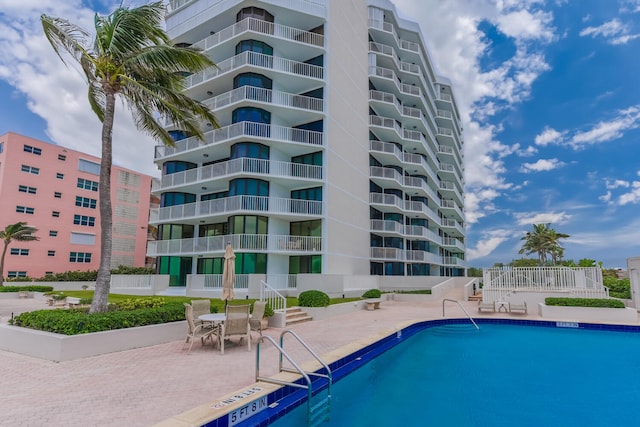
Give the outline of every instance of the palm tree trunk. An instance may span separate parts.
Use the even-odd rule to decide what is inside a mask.
[[[9,242],[4,241],[4,246],[1,258],[0,259],[0,286],[4,286],[4,266],[6,253],[8,248]]]
[[[99,194],[100,216],[101,239],[100,246],[100,261],[93,300],[91,305],[90,312],[103,312],[107,309],[111,275],[112,233],[111,176],[112,154],[112,136],[115,108],[115,93],[108,91],[106,94],[106,101],[105,112],[102,131],[102,152],[100,174]]]

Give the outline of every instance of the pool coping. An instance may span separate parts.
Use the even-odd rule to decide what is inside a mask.
[[[264,382],[257,382],[237,391],[156,424],[157,427],[188,427],[201,426],[205,427],[254,426],[267,426],[306,402],[308,393],[303,389],[287,385],[283,386]],[[357,340],[323,355],[322,358],[332,371],[334,383],[338,381],[386,351],[426,328],[457,324],[470,324],[468,318],[447,318],[441,319],[404,321],[393,327]],[[539,320],[478,317],[474,319],[478,325],[489,324],[504,324],[543,327],[614,331],[640,333],[640,325],[592,323],[554,320]],[[282,372],[270,378],[304,385],[304,380],[300,374]],[[327,380],[323,378],[312,377],[313,396],[327,389]],[[305,372],[326,373],[323,367],[315,360],[300,365]],[[259,407],[254,413],[250,407]],[[232,423],[231,416],[237,421]]]

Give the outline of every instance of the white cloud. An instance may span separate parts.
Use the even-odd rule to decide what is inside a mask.
[[[499,245],[515,236],[519,236],[519,232],[515,232],[510,229],[500,229],[496,230],[485,231],[474,248],[467,248],[467,256],[468,260],[471,260],[484,257],[490,255],[493,251],[497,249]]]
[[[86,82],[78,66],[71,59],[69,69],[61,62],[43,35],[40,20],[41,13],[64,18],[87,29],[93,28],[94,11],[85,8],[80,0],[57,1],[53,0],[0,0],[0,77],[26,96],[29,109],[47,122],[46,134],[57,144],[97,156],[101,156],[101,123],[89,107]],[[154,142],[152,138],[137,130],[131,118],[130,112],[120,102],[116,108],[116,119],[113,135],[113,151],[115,164],[152,175],[158,175],[157,169],[153,162]]]
[[[606,184],[605,185],[607,189],[614,189],[622,187],[623,188],[627,188],[631,185],[628,181],[616,179],[617,180],[612,181],[606,180]]]
[[[534,163],[523,163],[521,170],[524,173],[547,171],[553,170],[561,167],[565,165],[565,163],[558,160],[559,159],[540,159]]]
[[[558,144],[562,142],[564,133],[559,132],[554,129],[549,127],[545,127],[542,133],[536,136],[534,141],[536,145],[545,146],[551,144]]]
[[[599,26],[593,26],[587,27],[580,31],[579,35],[583,37],[587,36],[591,36],[592,38],[601,37],[605,38],[608,43],[614,45],[626,44],[630,41],[640,37],[640,34],[629,34],[630,30],[628,26],[616,18],[606,22]]]
[[[532,212],[530,213],[518,213],[514,214],[517,221],[518,225],[547,224],[562,224],[567,223],[572,216],[564,212],[552,212],[538,213]]]
[[[625,131],[638,128],[640,125],[640,105],[635,105],[624,110],[619,110],[616,117],[609,121],[602,121],[593,126],[591,130],[575,133],[569,142],[574,148],[580,148],[585,145],[606,142],[622,137]]]
[[[554,35],[551,24],[553,18],[551,14],[540,11],[532,12],[522,9],[498,17],[497,20],[499,29],[508,36],[518,39],[538,39],[549,40],[553,39]]]

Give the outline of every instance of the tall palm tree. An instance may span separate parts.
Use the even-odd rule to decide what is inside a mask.
[[[525,253],[528,255],[534,253],[538,254],[538,261],[540,266],[547,265],[547,256],[550,255],[553,266],[564,256],[564,249],[559,243],[559,239],[571,237],[567,234],[559,233],[550,227],[550,224],[533,224],[533,232],[528,232],[520,239],[524,241],[523,247],[519,250],[520,254]]]
[[[3,286],[4,270],[5,257],[8,247],[12,241],[36,241],[39,239],[33,234],[38,230],[24,222],[18,222],[18,223],[7,225],[4,230],[0,230],[0,238],[3,242],[4,246],[0,260],[0,286]]]
[[[190,98],[183,93],[185,74],[199,72],[215,64],[206,56],[194,48],[173,46],[168,35],[162,27],[165,10],[162,0],[135,8],[120,7],[108,16],[95,15],[95,38],[91,41],[90,32],[63,19],[42,15],[41,21],[45,35],[62,61],[66,64],[61,52],[65,52],[80,64],[88,84],[88,97],[92,109],[102,123],[102,149],[99,194],[101,238],[100,251],[100,264],[93,301],[89,312],[106,311],[109,291],[112,243],[112,213],[110,180],[112,160],[112,134],[117,96],[126,103],[138,128],[165,144],[173,145],[173,140],[159,120],[164,119],[191,135],[203,140],[200,119],[217,127],[215,118],[205,105]]]

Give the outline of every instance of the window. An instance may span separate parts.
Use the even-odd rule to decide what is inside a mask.
[[[95,217],[88,216],[82,215],[74,215],[74,219],[73,223],[76,225],[86,226],[93,227],[95,226]]]
[[[78,178],[77,183],[77,188],[85,189],[88,190],[96,192],[98,191],[98,182],[87,180],[80,178]]]
[[[54,230],[50,230],[49,232],[49,236],[52,237],[57,237],[58,233],[58,231]]]
[[[243,52],[248,51],[259,53],[271,56],[273,55],[273,48],[269,45],[261,41],[248,39],[250,40],[244,40],[240,42],[236,45],[236,56]]]
[[[259,108],[253,107],[242,107],[237,109],[232,112],[232,122],[235,123],[246,121],[251,122],[269,124],[271,121],[271,112]],[[255,131],[247,130],[247,132],[253,135]]]
[[[94,245],[95,243],[95,238],[96,238],[95,234],[91,234],[72,232],[70,236],[70,242],[71,244]]]
[[[56,251],[54,250],[49,250],[47,254],[49,256],[51,256],[49,257],[55,256]]]
[[[35,209],[33,207],[17,206],[16,207],[16,212],[20,213],[31,214],[31,215],[34,214]]]
[[[70,252],[70,262],[81,263],[90,263],[92,254],[91,253],[79,252]]]
[[[242,158],[248,158],[263,159],[268,160],[270,151],[268,146],[261,144],[255,143],[243,142],[232,145],[230,152],[231,159]]]
[[[311,153],[303,155],[292,157],[291,160],[292,163],[297,163],[311,165],[322,166],[322,151]]]
[[[58,156],[58,160],[65,161],[66,161],[66,155],[59,154]]]
[[[322,201],[322,187],[313,187],[315,188],[310,188],[298,190],[291,191],[291,199],[301,200],[305,200]]]
[[[19,185],[19,192],[21,192],[31,194],[36,194],[37,190],[35,187],[31,187],[22,185]]]
[[[0,153],[2,153],[4,148],[4,143],[0,143]]]
[[[25,271],[8,271],[8,277],[12,278],[23,277],[27,277],[27,272]]]
[[[256,196],[260,196],[269,197],[269,182],[266,181],[248,178],[241,178],[230,181],[229,188],[229,196],[244,195]]]
[[[52,211],[52,217],[60,217],[60,212],[58,211]]]
[[[60,192],[54,192],[54,197],[57,198],[62,198],[62,193]]]
[[[78,170],[96,175],[100,175],[100,164],[90,161],[82,159],[78,159]]]
[[[181,161],[168,161],[163,164],[163,175],[167,175],[192,169],[197,168],[197,164],[189,162]]]
[[[11,248],[10,250],[10,254],[13,255],[28,256],[29,254],[29,249],[17,248]]]
[[[244,73],[237,75],[234,79],[234,88],[245,86],[250,86],[262,88],[267,89],[272,89],[272,80],[267,77],[260,74],[254,73]]]
[[[62,173],[56,173],[56,178],[59,179],[64,179],[64,174]]]
[[[161,207],[165,207],[185,204],[194,203],[196,202],[196,195],[188,193],[170,192],[166,192],[161,195]]]
[[[40,174],[39,173],[39,168],[34,167],[27,165],[22,165],[21,167],[21,171],[23,172],[30,173],[36,175]]]
[[[75,206],[88,208],[95,209],[96,209],[97,201],[96,199],[86,198],[87,197],[76,196],[75,205]]]
[[[32,153],[36,155],[41,155],[42,151],[40,148],[35,147],[28,145],[24,145],[24,151],[30,153]]]

